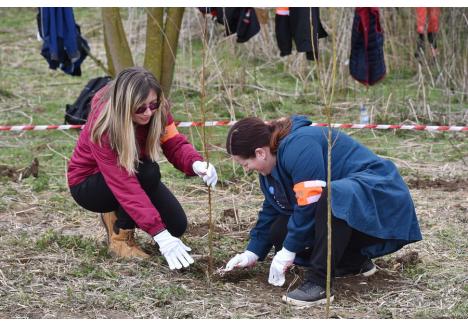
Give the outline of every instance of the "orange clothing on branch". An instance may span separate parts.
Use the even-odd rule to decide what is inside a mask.
[[[427,15],[428,17],[428,24],[427,33],[437,33],[439,29],[439,24],[440,8],[430,7],[417,7],[416,10],[417,29],[417,33],[424,34]]]

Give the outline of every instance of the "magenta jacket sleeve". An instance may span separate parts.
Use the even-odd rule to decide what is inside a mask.
[[[169,112],[164,136],[161,139],[161,146],[164,154],[170,163],[174,165],[179,170],[190,176],[196,175],[193,170],[192,165],[194,161],[203,161],[203,158],[188,141],[186,137],[178,132],[172,115]]]
[[[151,202],[149,198],[144,191],[135,175],[131,175],[123,168],[119,166],[116,153],[112,150],[108,141],[108,137],[104,136],[101,140],[101,146],[90,142],[91,152],[107,184],[117,200],[122,207],[132,218],[137,223],[138,227],[153,236],[166,228],[159,213]]]

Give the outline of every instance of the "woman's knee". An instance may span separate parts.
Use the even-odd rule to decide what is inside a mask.
[[[143,189],[151,189],[157,185],[161,181],[161,176],[159,166],[156,162],[152,162],[151,160],[144,160],[139,163],[137,170],[137,177]]]
[[[179,238],[186,232],[188,223],[186,218],[184,219],[178,219],[177,223],[174,223],[170,225],[166,225],[167,228],[171,235]]]

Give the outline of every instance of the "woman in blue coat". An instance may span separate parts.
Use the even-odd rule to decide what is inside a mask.
[[[312,305],[325,302],[326,259],[327,255],[327,128],[310,126],[311,122],[305,116],[294,116],[269,122],[256,118],[245,118],[233,125],[228,134],[226,146],[228,153],[247,170],[259,171],[261,189],[265,197],[256,225],[250,232],[250,240],[245,252],[237,255],[228,262],[226,270],[251,266],[258,260],[263,260],[274,245],[275,254],[270,267],[269,283],[281,287],[285,281],[285,272],[293,264],[306,266],[307,270],[303,284],[283,297],[283,301],[297,305]],[[412,199],[408,188],[392,162],[381,158],[364,146],[345,134],[334,130],[332,136],[331,194],[332,224],[332,276],[339,277],[354,275],[371,276],[376,270],[371,259],[397,251],[405,245],[422,239]]]

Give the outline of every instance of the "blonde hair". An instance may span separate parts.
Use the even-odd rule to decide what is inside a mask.
[[[107,132],[111,148],[117,152],[119,165],[126,169],[133,176],[136,172],[136,165],[139,161],[139,150],[135,132],[135,127],[133,123],[132,116],[138,107],[144,103],[152,90],[156,93],[160,106],[153,115],[149,123],[149,129],[145,147],[146,152],[152,161],[156,161],[160,153],[160,139],[165,130],[167,115],[167,104],[158,81],[150,72],[143,68],[139,67],[133,67],[122,70],[118,75],[110,84],[107,90],[101,100],[105,103],[103,109],[99,114],[91,131],[91,141],[100,145],[103,134]]]

